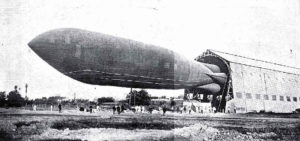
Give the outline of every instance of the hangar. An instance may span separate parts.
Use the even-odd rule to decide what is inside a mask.
[[[214,50],[208,50],[196,58],[196,61],[204,63],[214,64],[220,67],[222,72],[226,73],[228,77],[227,81],[222,88],[222,90],[218,94],[213,96],[212,105],[218,109],[218,111],[234,112],[238,113],[257,112],[266,111],[264,112],[285,113],[289,113],[300,107],[300,68],[293,67],[275,63],[251,58],[241,56]]]

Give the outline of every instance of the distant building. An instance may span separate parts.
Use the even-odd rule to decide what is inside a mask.
[[[106,102],[102,103],[99,105],[100,109],[107,109],[105,110],[109,109],[112,109],[113,106],[116,106],[120,104],[119,102]]]
[[[151,105],[161,106],[162,105],[170,105],[171,103],[171,99],[173,99],[174,102],[175,100],[175,106],[183,106],[183,102],[184,102],[183,98],[164,98],[160,97],[161,98],[157,97],[151,97]]]
[[[170,102],[170,99],[168,98],[153,98],[155,99],[151,99],[151,105],[158,105],[158,106],[166,104]]]

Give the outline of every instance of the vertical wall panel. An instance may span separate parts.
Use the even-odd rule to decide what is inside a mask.
[[[245,100],[244,91],[245,90],[244,85],[243,70],[242,65],[236,64],[230,64],[232,72],[231,71],[232,79],[232,83],[234,96],[234,100],[229,104],[227,105],[231,105],[231,108],[235,107],[237,113],[238,112],[246,112]],[[238,93],[242,94],[242,98],[240,98],[237,96],[237,92]]]
[[[236,106],[237,112],[251,112],[255,111],[258,112],[262,110],[269,112],[286,113],[294,111],[298,107],[300,107],[300,76],[298,75],[283,72],[261,68],[257,67],[234,63],[231,62],[230,64],[232,71],[232,82],[234,95],[234,99],[229,103]],[[242,98],[238,98],[235,93],[242,93]],[[267,100],[264,99],[264,95],[268,95],[269,99]],[[293,97],[298,97],[297,102],[293,101]],[[260,94],[260,99],[256,99],[256,94]],[[280,101],[280,96],[284,96],[284,101]],[[288,95],[291,100],[289,103],[286,99]],[[251,94],[252,98],[246,97],[246,95],[250,95]],[[276,99],[272,99],[275,95]]]

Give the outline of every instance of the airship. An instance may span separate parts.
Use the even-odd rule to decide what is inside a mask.
[[[37,55],[54,68],[65,75],[81,82],[94,85],[104,85],[133,88],[158,89],[189,89],[206,91],[213,94],[218,93],[227,79],[227,75],[221,71],[219,67],[213,64],[202,63],[194,60],[190,60],[179,54],[171,50],[165,48],[128,39],[80,29],[67,28],[57,29],[48,31],[39,35],[30,41],[28,45]]]

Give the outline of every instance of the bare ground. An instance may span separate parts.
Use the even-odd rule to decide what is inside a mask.
[[[291,114],[207,114],[187,114],[167,113],[166,117],[158,113],[153,114],[143,113],[134,114],[130,112],[119,115],[114,115],[109,111],[103,111],[95,113],[83,113],[75,110],[63,111],[63,114],[56,111],[31,111],[19,109],[0,109],[0,140],[181,140],[253,140],[300,140],[300,119],[299,115]]]

